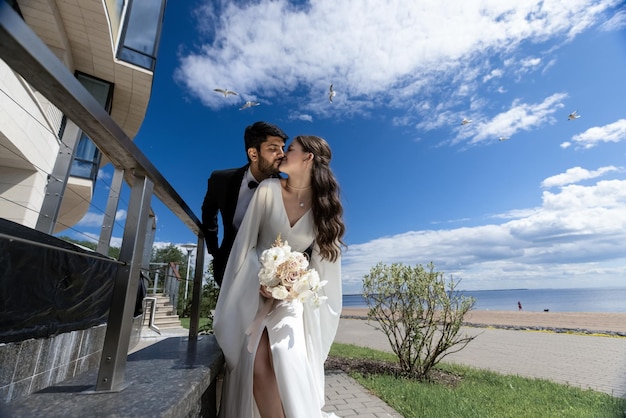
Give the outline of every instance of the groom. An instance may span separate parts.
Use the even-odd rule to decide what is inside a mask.
[[[226,265],[237,232],[256,187],[263,179],[279,176],[278,168],[284,155],[284,147],[288,136],[278,127],[263,121],[259,121],[247,127],[244,134],[244,139],[248,163],[244,167],[213,171],[208,180],[208,186],[202,207],[202,224],[208,251],[213,257],[213,272],[216,283],[221,286]],[[221,215],[223,227],[223,238],[220,246],[218,244],[218,211]]]

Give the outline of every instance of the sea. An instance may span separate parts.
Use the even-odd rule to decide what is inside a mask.
[[[476,298],[473,310],[481,310],[518,311],[518,301],[524,311],[548,312],[604,312],[617,313],[626,312],[626,288],[573,288],[569,289],[517,289],[497,290],[459,291],[462,295]],[[343,296],[343,306],[353,308],[367,308],[367,302],[361,294],[348,294]]]

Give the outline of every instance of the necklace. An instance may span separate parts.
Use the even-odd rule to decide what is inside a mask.
[[[287,186],[292,189],[299,191],[307,190],[307,189],[311,188],[311,185],[302,188],[298,188],[291,185],[287,182],[286,181]],[[300,208],[304,208],[305,204],[300,197],[300,193],[297,193],[297,199],[299,202],[299,206]]]
[[[297,190],[305,190],[311,188],[311,185],[307,186],[308,187],[298,188],[291,185],[287,182],[286,181],[287,186],[292,189]]]

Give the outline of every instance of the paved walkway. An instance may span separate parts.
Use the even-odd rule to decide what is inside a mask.
[[[364,418],[399,418],[403,416],[380,399],[374,396],[344,372],[332,370],[326,372],[326,384],[325,388],[326,404],[323,410],[327,412],[333,412],[341,418],[355,417]]]
[[[477,337],[460,352],[449,355],[442,361],[456,363],[494,371],[504,374],[514,374],[527,377],[545,379],[569,385],[603,392],[619,397],[626,397],[626,338],[529,331],[521,331],[486,328],[473,328],[463,327],[461,332]],[[365,320],[342,318],[335,341],[369,347],[376,349],[391,351],[390,346],[384,333]]]

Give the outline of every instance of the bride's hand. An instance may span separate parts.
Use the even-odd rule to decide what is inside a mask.
[[[273,297],[270,291],[268,291],[267,286],[261,285],[259,291],[260,294],[266,298],[270,299],[274,298]]]

